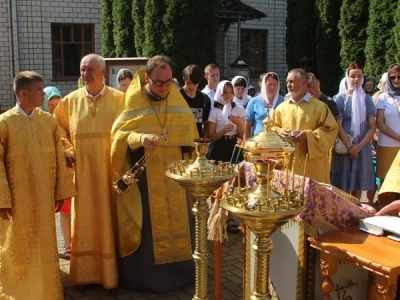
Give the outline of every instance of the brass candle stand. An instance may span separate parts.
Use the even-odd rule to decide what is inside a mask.
[[[271,130],[273,123],[268,117],[264,122],[265,130],[257,135],[245,141],[239,141],[238,146],[242,148],[245,160],[254,164],[256,172],[257,183],[256,187],[231,187],[223,194],[220,206],[236,215],[256,237],[252,247],[255,254],[254,279],[254,284],[250,299],[257,300],[271,299],[271,295],[268,289],[269,271],[269,257],[273,247],[270,237],[274,231],[301,212],[305,210],[304,194],[295,192],[294,183],[294,174],[289,175],[289,165],[294,164],[293,153],[295,148],[290,141],[285,140]],[[275,167],[286,172],[284,191],[280,193],[271,183],[274,178],[274,171]],[[245,290],[250,291],[250,279],[245,277]],[[245,276],[249,278],[250,270],[250,264],[245,265]]]
[[[207,228],[208,208],[207,199],[213,191],[219,187],[225,182],[234,177],[234,167],[229,163],[224,163],[220,162],[216,165],[213,161],[205,159],[210,145],[209,140],[197,139],[194,142],[197,159],[193,161],[180,161],[171,163],[167,168],[166,175],[176,181],[195,198],[195,203],[192,209],[195,219],[195,249],[193,255],[195,263],[195,294],[192,300],[208,300],[207,280],[208,258],[207,235]]]

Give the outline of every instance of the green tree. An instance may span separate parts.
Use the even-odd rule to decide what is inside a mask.
[[[321,83],[321,90],[328,95],[332,96],[337,93],[340,81],[343,75],[343,71],[340,65],[341,58],[340,57],[340,46],[339,31],[337,25],[340,18],[340,9],[342,0],[316,0],[316,5],[318,12],[318,22],[316,30],[317,39],[315,52],[316,54],[316,67],[315,69],[318,77]]]
[[[286,37],[286,58],[289,69],[299,67],[302,60],[314,60],[315,36],[315,17],[316,11],[315,4],[315,0],[305,0],[301,1],[295,0],[287,0]]]
[[[102,55],[105,57],[114,57],[115,55],[115,49],[113,37],[113,31],[112,8],[112,0],[102,0],[102,12],[101,19],[102,41]]]
[[[395,11],[394,16],[394,20],[395,24],[392,31],[392,35],[391,39],[393,39],[394,36],[395,48],[396,50],[394,59],[393,57],[392,59],[396,62],[400,62],[400,51],[399,53],[400,47],[400,1],[398,1]],[[389,66],[393,61],[387,60]]]
[[[217,16],[218,18],[218,1],[212,0],[166,0],[166,12],[163,18],[164,24],[167,29],[164,33],[162,41],[165,53],[171,57],[175,65],[175,77],[182,78],[182,70],[189,64],[196,64],[203,66],[216,60],[216,47],[218,27]]]
[[[340,52],[341,58],[341,67],[345,70],[352,64],[356,62],[364,66],[365,62],[365,57],[364,50],[367,37],[366,30],[368,22],[368,9],[370,0],[343,0],[340,12],[340,18],[338,26],[341,43],[341,48]]]
[[[137,56],[140,57],[144,56],[143,53],[143,45],[145,37],[144,30],[144,20],[143,16],[145,15],[145,0],[133,0],[132,7],[132,20],[134,24],[134,42]]]
[[[113,0],[112,7],[112,12],[114,28],[113,29],[113,34],[115,49],[115,57],[129,57],[136,56],[136,52],[134,44],[134,23],[132,17],[132,0]]]
[[[145,13],[144,16],[144,39],[142,43],[142,52],[143,56],[147,57],[151,57],[156,54],[160,54],[165,53],[162,43],[162,37],[169,29],[166,28],[163,21],[163,17],[165,13],[166,7],[165,1],[153,0],[146,0],[144,8]],[[183,11],[179,8],[175,13],[179,14]],[[134,23],[138,22],[135,18]]]
[[[388,0],[371,0],[369,11],[369,20],[366,32],[367,32],[367,37],[365,51],[366,62],[364,70],[367,77],[371,77],[377,79],[387,70],[387,62],[386,55],[393,62],[395,58],[393,49],[395,49],[394,44],[395,41],[390,38],[393,33],[392,30],[394,26],[394,15],[397,5],[396,1]]]

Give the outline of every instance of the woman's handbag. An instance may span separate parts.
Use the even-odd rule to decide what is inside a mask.
[[[347,154],[348,152],[347,148],[343,142],[339,137],[336,137],[335,141],[335,145],[334,148],[336,153],[341,154]],[[349,138],[351,143],[353,142],[353,138],[349,135],[347,135]]]

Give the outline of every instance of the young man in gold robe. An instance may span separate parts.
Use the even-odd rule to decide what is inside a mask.
[[[289,94],[285,100],[274,112],[273,119],[276,126],[274,130],[280,134],[283,138],[290,140],[294,143],[295,147],[294,155],[295,159],[294,172],[299,175],[303,175],[305,162],[306,166],[305,176],[320,182],[330,183],[329,151],[333,144],[338,132],[338,124],[326,104],[313,97],[307,92],[308,84],[307,73],[302,69],[293,69],[288,73],[286,82]]]
[[[71,211],[72,225],[72,230],[70,268],[70,280],[75,284],[101,284],[108,289],[115,288],[118,284],[116,256],[116,225],[115,193],[112,187],[114,177],[111,165],[110,154],[111,145],[110,134],[112,125],[116,118],[117,110],[124,98],[124,93],[104,85],[105,61],[100,55],[90,54],[81,59],[80,71],[83,82],[85,86],[69,94],[62,99],[54,112],[54,116],[66,134],[64,138],[68,157],[69,161],[75,163],[75,182],[77,190],[77,195],[74,200]]]
[[[164,175],[168,164],[183,159],[193,145],[193,140],[198,137],[198,132],[191,109],[173,83],[171,59],[167,57],[158,55],[148,61],[146,69],[137,72],[126,94],[126,98],[112,131],[112,163],[115,170],[122,176],[146,153],[146,167],[139,177],[139,182],[135,183],[118,198],[118,222],[120,226],[120,253],[122,257],[119,271],[121,287],[138,291],[164,293],[181,289],[194,283],[194,263],[192,257],[192,239],[193,219],[190,213],[185,191],[174,181]],[[158,136],[158,140],[153,137]]]
[[[2,114],[0,118],[0,267],[0,299],[27,300],[64,300],[60,272],[56,237],[55,212],[61,209],[64,199],[69,198],[75,195],[75,189],[66,166],[63,146],[56,121],[50,114],[39,109],[44,103],[44,86],[42,76],[34,72],[25,71],[16,75],[14,79],[14,91],[18,101],[15,107]]]

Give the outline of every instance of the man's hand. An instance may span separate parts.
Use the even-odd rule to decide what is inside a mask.
[[[10,220],[12,215],[12,212],[11,208],[0,208],[0,218],[4,220]]]
[[[64,204],[64,198],[63,200],[59,200],[55,202],[55,213],[58,213],[62,208]]]
[[[296,136],[292,137],[291,138],[292,141],[296,143],[305,143],[307,140],[307,135],[305,131],[300,131]]]
[[[377,216],[388,215],[386,214],[393,215],[398,215],[400,211],[400,200],[395,200],[397,201],[394,201],[388,205],[384,207],[377,213],[376,214]]]
[[[279,133],[279,135],[285,139],[290,140],[290,130],[286,129],[281,129]]]
[[[66,163],[68,168],[73,168],[75,162],[74,158],[70,157],[66,157]]]
[[[140,138],[141,145],[147,150],[152,150],[158,146],[159,144],[159,139],[157,135],[153,134],[142,134]]]

